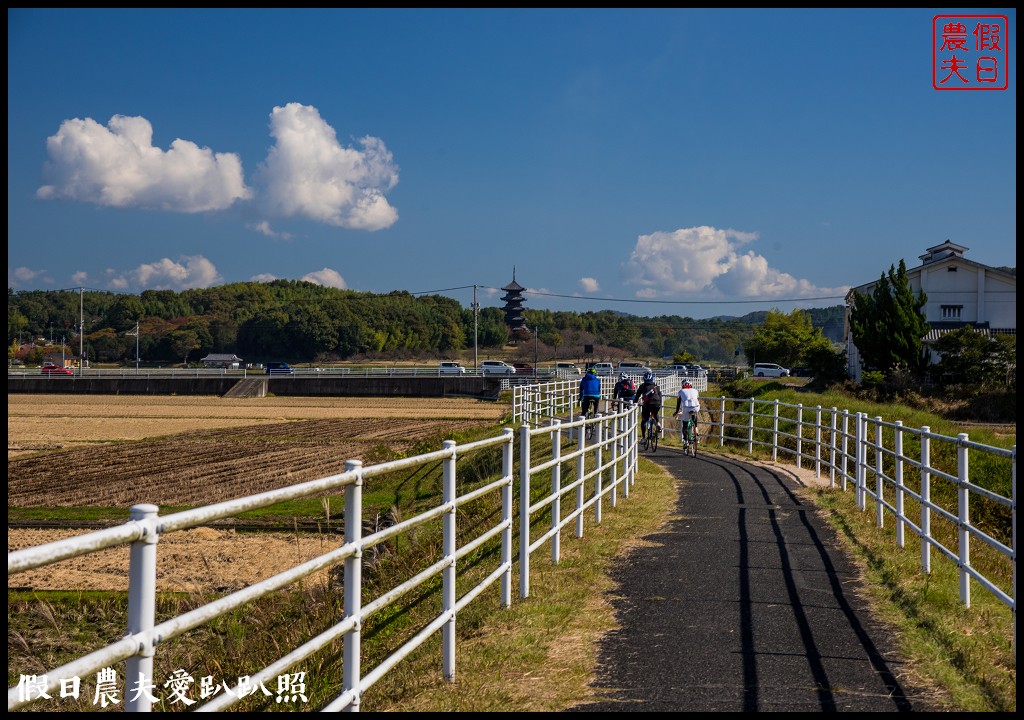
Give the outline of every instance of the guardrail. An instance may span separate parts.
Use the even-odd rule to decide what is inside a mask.
[[[437,633],[441,634],[440,670],[445,679],[455,679],[457,614],[493,586],[497,586],[501,608],[512,604],[513,511],[513,429],[505,428],[499,436],[461,445],[447,440],[439,451],[365,467],[359,461],[347,461],[343,473],[281,489],[160,517],[156,505],[133,506],[129,523],[8,554],[8,576],[114,547],[130,546],[127,628],[124,637],[40,675],[20,675],[18,685],[8,689],[9,711],[46,699],[73,679],[105,672],[109,683],[114,664],[126,663],[124,696],[126,711],[151,711],[158,700],[150,694],[158,687],[153,678],[154,655],[163,644],[316,573],[343,563],[344,613],[335,624],[230,687],[225,679],[223,692],[194,701],[189,709],[205,711],[225,710],[239,702],[247,693],[281,675],[337,640],[344,641],[338,693],[320,709],[358,711],[364,693]],[[155,623],[158,542],[166,535],[286,501],[314,497],[340,490],[344,491],[344,543],[318,557],[160,623]],[[583,538],[584,512],[593,507],[595,523],[600,523],[605,500],[615,507],[620,489],[626,498],[636,478],[636,411],[631,408],[618,413],[542,428],[520,428],[519,585],[522,599],[530,593],[530,556],[550,542],[553,563],[559,562],[562,532],[575,520],[575,537]],[[397,524],[364,535],[364,493],[373,479],[404,470],[416,475],[418,485],[440,463],[442,494],[432,506]],[[439,583],[440,610],[372,667],[363,666],[362,631],[373,617],[392,613],[402,597],[416,590],[424,594]],[[364,598],[363,576],[374,549],[387,543],[416,544],[418,536],[435,553],[405,579],[397,578],[374,598]],[[501,451],[501,473],[496,477],[478,477],[480,466],[460,477],[458,470],[480,453]],[[468,504],[487,501],[486,522],[474,519],[461,528],[456,525]],[[531,527],[550,516],[549,529],[539,537],[531,537]],[[440,542],[433,543],[428,528],[431,522],[442,524]],[[566,497],[575,497],[575,509],[563,515],[562,507]],[[551,488],[532,481],[551,472]],[[127,682],[149,690],[129,695]],[[596,439],[588,443],[586,427]]]

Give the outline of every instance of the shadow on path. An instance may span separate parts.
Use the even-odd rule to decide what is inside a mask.
[[[667,525],[646,539],[652,544],[635,550],[612,571],[618,586],[613,602],[619,626],[602,641],[595,687],[601,699],[572,707],[568,711],[934,711],[922,692],[908,689],[889,629],[871,618],[867,604],[860,596],[858,570],[841,550],[834,531],[815,512],[815,506],[795,492],[801,483],[785,470],[715,455],[684,456],[671,447],[650,458],[671,473],[679,485],[676,513]]]

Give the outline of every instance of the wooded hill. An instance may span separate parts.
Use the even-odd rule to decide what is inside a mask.
[[[428,359],[472,356],[474,346],[491,357],[506,353],[510,338],[501,307],[480,308],[474,341],[474,312],[454,299],[438,295],[415,296],[400,290],[382,295],[330,288],[303,281],[277,280],[268,283],[246,282],[182,291],[148,290],[136,295],[90,290],[9,291],[8,320],[9,355],[33,362],[27,355],[44,352],[42,345],[65,343],[69,355],[78,355],[80,322],[85,326],[81,341],[85,357],[93,363],[136,362],[136,347],[144,364],[163,364],[195,361],[209,353],[235,353],[249,363],[281,360],[297,363],[318,363],[367,358]],[[526,326],[539,331],[537,338],[518,342],[519,354],[530,359],[619,358],[653,359],[683,355],[709,363],[735,364],[736,354],[767,314],[767,310],[736,317],[697,319],[675,315],[643,317],[610,310],[579,313],[525,308]],[[813,325],[834,343],[842,340],[844,306],[808,310]]]

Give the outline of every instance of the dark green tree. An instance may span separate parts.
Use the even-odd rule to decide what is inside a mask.
[[[934,368],[936,375],[946,384],[974,384],[981,385],[1004,384],[1010,375],[1015,373],[1015,336],[1002,336],[992,337],[971,327],[964,327],[947,333],[932,343],[932,349],[941,356]],[[1013,351],[1011,356],[1007,351],[1011,346]]]
[[[831,344],[823,335],[820,328],[815,328],[812,324],[810,315],[802,310],[794,310],[787,315],[777,309],[768,312],[764,319],[744,345],[744,351],[750,362],[773,362],[788,367],[801,362],[811,353],[823,349],[831,352]]]
[[[173,331],[170,335],[170,340],[172,349],[176,356],[182,358],[182,363],[187,365],[189,354],[201,347],[201,342],[196,332],[192,330],[180,329]]]
[[[136,322],[141,320],[145,315],[145,309],[139,297],[132,295],[121,295],[114,302],[107,311],[105,318],[106,324],[118,332],[122,332],[134,329]]]
[[[899,371],[920,374],[926,366],[928,358],[922,341],[928,331],[928,324],[922,311],[928,299],[923,290],[915,296],[909,282],[905,262],[902,258],[897,269],[891,265],[887,275],[883,273],[871,294],[855,292],[850,317],[851,334],[860,354],[864,369],[877,370],[886,375]]]

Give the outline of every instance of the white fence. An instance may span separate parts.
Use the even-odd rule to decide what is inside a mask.
[[[133,688],[154,688],[154,657],[158,646],[242,608],[267,595],[341,564],[343,568],[344,614],[332,626],[230,687],[189,709],[224,711],[245,697],[247,688],[274,681],[320,650],[342,641],[343,653],[337,694],[320,709],[358,711],[363,694],[434,635],[441,633],[440,671],[445,679],[454,679],[456,664],[456,623],[459,612],[495,585],[502,608],[512,604],[513,536],[514,430],[508,427],[499,436],[462,445],[447,440],[440,451],[365,467],[358,461],[347,462],[343,473],[286,488],[160,517],[156,505],[134,505],[127,524],[8,554],[8,576],[111,548],[130,546],[126,634],[105,646],[38,675],[20,674],[19,685],[8,688],[9,711],[53,697],[70,680],[111,672],[114,665],[125,663],[123,696],[126,711],[151,711],[158,700],[146,692],[129,693],[129,679]],[[156,623],[158,543],[163,536],[290,500],[320,497],[335,491],[344,491],[344,542],[320,556],[163,622]],[[636,411],[631,408],[619,413],[542,428],[520,428],[519,596],[529,594],[530,556],[550,542],[553,562],[559,562],[562,533],[573,523],[576,537],[583,538],[584,518],[589,509],[600,524],[603,504],[614,506],[636,480]],[[403,470],[423,474],[440,462],[442,469],[442,492],[432,507],[389,527],[364,535],[363,528],[371,519],[363,503],[364,487],[376,478]],[[440,576],[440,611],[372,668],[362,666],[362,630],[373,616],[394,611],[401,597],[436,582]],[[413,543],[430,523],[441,524],[439,551],[429,564],[367,600],[363,580],[366,563],[375,548],[389,542]],[[477,453],[501,451],[500,475],[470,481],[458,473]],[[468,503],[489,501],[491,525],[459,529],[457,519]],[[550,527],[539,537],[531,537],[531,526],[550,515]],[[534,481],[550,472],[550,492]],[[497,558],[493,567],[481,567],[480,558]],[[469,577],[462,568],[475,565]]]
[[[536,425],[569,416],[579,411],[579,390],[580,382],[578,378],[574,380],[560,380],[551,382],[513,386],[512,423],[525,423]],[[675,410],[675,396],[684,381],[689,381],[700,394],[707,391],[707,376],[691,377],[679,375],[665,375],[654,378],[662,390],[666,411]],[[618,379],[617,375],[599,375],[601,382],[601,395],[606,409],[612,409],[608,402]],[[663,412],[663,426],[672,424],[667,412]],[[642,376],[631,376],[637,387],[642,380]]]

